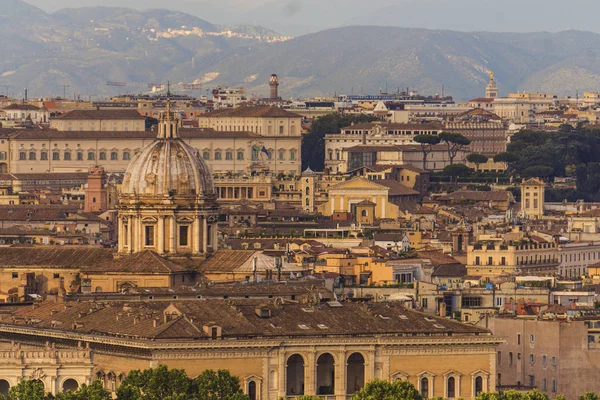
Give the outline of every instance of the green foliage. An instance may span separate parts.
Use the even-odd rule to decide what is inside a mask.
[[[52,400],[55,398],[50,394],[46,394],[44,386],[40,381],[34,380],[23,380],[17,385],[12,387],[9,392],[8,400]]]
[[[444,167],[443,172],[444,175],[455,177],[461,176],[465,176],[471,174],[472,170],[472,169],[463,164],[451,164]]]
[[[422,151],[423,155],[422,168],[427,171],[427,156],[432,150],[432,146],[440,143],[441,140],[439,136],[435,135],[426,135],[420,134],[422,135],[417,135],[413,137],[413,141],[420,144]]]
[[[248,400],[247,396],[243,394],[240,385],[239,379],[225,370],[208,370],[203,373],[193,380],[187,377],[186,371],[177,369],[169,370],[164,364],[159,367],[142,371],[136,370],[131,371],[123,381],[117,392],[117,400]]]
[[[476,153],[472,153],[466,156],[466,160],[471,163],[476,164],[476,169],[478,170],[479,169],[479,165],[482,164],[486,163],[488,161],[488,157],[482,154]]]
[[[450,160],[450,164],[454,164],[454,159],[459,151],[467,146],[472,142],[467,138],[459,133],[450,133],[447,132],[439,134],[439,138],[446,144],[448,155]]]
[[[598,395],[593,392],[588,392],[583,395],[579,396],[579,400],[600,400]]]
[[[407,381],[403,380],[397,380],[391,383],[387,380],[376,379],[366,384],[359,392],[357,392],[352,396],[352,400],[422,400],[422,397],[415,387]]]
[[[299,397],[295,399],[298,400],[322,400],[321,398],[317,396],[308,395],[304,395]]]
[[[240,387],[240,382],[238,377],[231,375],[229,371],[225,370],[220,370],[216,371],[212,370],[206,370],[193,380],[193,392],[198,400],[243,400],[248,398],[244,395]]]
[[[497,153],[493,158],[494,162],[506,163],[510,163],[517,162],[519,159],[518,155],[508,152]]]
[[[502,396],[500,394],[493,392],[495,393],[491,393],[483,392],[485,393],[480,393],[476,398],[476,400],[500,400]]]
[[[56,400],[112,400],[112,395],[108,391],[104,389],[100,381],[96,380],[92,384],[88,385],[83,384],[77,391],[73,392],[61,393],[56,396]]]
[[[376,117],[364,115],[355,115],[341,116],[338,114],[328,114],[317,119],[313,122],[309,133],[302,138],[302,145],[301,149],[302,161],[302,168],[303,170],[310,166],[313,171],[322,171],[324,167],[325,153],[325,147],[324,136],[327,134],[338,134],[342,128],[352,125],[352,123],[363,123],[376,121]]]
[[[561,394],[558,394],[555,398],[554,400],[567,400],[565,396]]]

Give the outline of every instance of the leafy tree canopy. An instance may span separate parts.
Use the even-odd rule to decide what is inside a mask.
[[[451,164],[446,166],[443,170],[443,174],[446,175],[454,177],[463,176],[469,175],[473,170],[464,164]]]
[[[422,397],[415,387],[407,381],[403,380],[397,380],[391,383],[387,380],[376,379],[366,384],[359,392],[357,392],[352,396],[352,400],[422,400]]]
[[[317,119],[313,122],[309,133],[303,137],[301,150],[302,158],[302,168],[303,170],[310,166],[313,171],[322,171],[324,167],[325,153],[325,147],[324,136],[327,134],[338,134],[342,128],[359,123],[366,123],[376,121],[376,117],[365,115],[348,115],[342,116],[338,114],[328,114]]]
[[[422,145],[432,145],[439,144],[441,141],[440,136],[436,135],[428,135],[420,134],[422,135],[417,135],[413,137],[413,141]]]

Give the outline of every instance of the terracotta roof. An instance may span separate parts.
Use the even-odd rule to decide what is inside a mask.
[[[185,271],[184,267],[168,260],[151,251],[145,251],[109,260],[102,263],[95,263],[83,269],[82,272],[93,273],[136,273],[145,274],[149,273],[156,274],[167,274]]]
[[[6,129],[5,131],[15,134],[18,139],[23,140],[62,140],[85,139],[102,139],[115,140],[146,139],[151,140],[156,138],[158,132],[150,130],[142,131],[60,131],[53,129],[44,129],[28,130],[16,129],[12,130]],[[231,138],[249,138],[262,137],[259,134],[250,132],[231,132],[215,131],[211,129],[185,128],[179,129],[179,136],[183,139],[189,139],[196,138],[200,139]],[[0,128],[0,135],[4,131]]]
[[[60,120],[133,120],[145,120],[145,117],[140,114],[137,110],[73,110],[54,118]]]
[[[78,268],[85,266],[89,266],[104,262],[112,259],[114,251],[110,249],[84,247],[80,248],[64,247],[57,246],[55,247],[8,247],[0,248],[0,264],[2,267],[13,266],[32,266],[49,268],[56,267]]]
[[[20,104],[14,103],[2,109],[5,110],[30,110],[34,111],[40,110],[40,108],[29,104]]]
[[[252,250],[219,250],[199,265],[198,271],[205,273],[247,273],[251,274],[253,272],[254,258],[257,260],[256,264],[258,272],[263,272],[269,269],[274,269],[274,258],[266,255],[260,251]],[[283,261],[282,264],[282,272],[300,271],[304,268],[298,267],[293,264]]]
[[[395,180],[385,179],[383,180],[373,180],[374,183],[385,186],[389,188],[388,196],[403,196],[418,195],[420,193],[408,187],[403,185],[399,182]]]
[[[451,256],[446,254],[441,251],[433,250],[424,250],[418,252],[418,257],[422,258],[429,259],[434,266],[445,265],[449,265],[460,264],[460,262]]]
[[[228,108],[216,110],[202,115],[200,117],[201,119],[206,118],[233,118],[250,117],[273,118],[301,118],[301,115],[288,111],[278,107],[265,105],[266,106],[244,106],[233,108]]]
[[[92,213],[83,213],[79,208],[60,205],[22,205],[17,207],[5,205],[0,205],[0,221],[39,221],[43,222],[84,220],[89,221],[101,221],[101,218]]]
[[[436,267],[433,273],[432,272],[432,277],[448,277],[459,278],[466,277],[467,273],[465,265],[458,263],[460,264],[442,264]]]
[[[494,100],[494,98],[477,98],[467,101],[470,103],[476,103],[474,102],[481,103],[492,103]]]
[[[428,123],[426,124],[414,124],[392,123],[379,123],[361,123],[344,127],[341,131],[350,130],[369,130],[375,128],[376,126],[380,126],[386,130],[442,130],[443,126],[441,125]]]
[[[91,302],[63,303],[45,302],[35,308],[25,307],[12,313],[12,320],[6,324],[27,326],[29,334],[35,335],[43,332],[62,331],[108,336],[161,340],[188,342],[192,340],[210,340],[210,332],[205,332],[204,327],[216,325],[222,328],[222,339],[246,338],[259,336],[263,338],[343,336],[347,337],[359,335],[436,334],[471,335],[490,334],[488,330],[407,309],[393,302],[364,304],[354,303],[319,303],[312,305],[286,302],[277,304],[273,301],[255,300],[231,300],[129,302],[113,301],[98,304]],[[267,311],[268,316],[260,318],[256,313],[256,308]]]
[[[482,201],[506,201],[513,202],[515,201],[514,197],[511,192],[507,191],[478,191],[460,190],[449,194],[445,196],[440,197],[440,199],[453,200],[459,200]]]

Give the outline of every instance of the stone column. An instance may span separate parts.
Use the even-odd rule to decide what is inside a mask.
[[[144,236],[145,232],[144,231],[144,227],[142,221],[141,216],[138,215],[136,218],[138,230],[137,240],[138,250],[140,252],[144,250],[144,246],[145,240]]]
[[[316,395],[316,363],[314,350],[307,354],[307,361],[305,367],[305,395]]]
[[[211,226],[212,242],[212,246],[213,252],[216,252],[218,249],[218,224],[216,223],[212,225]]]
[[[132,253],[132,243],[133,237],[132,228],[133,230],[132,217],[130,216],[127,217],[128,222],[127,229],[127,239],[128,253]]]
[[[347,373],[346,352],[344,348],[337,354],[337,362],[335,362],[335,392],[336,400],[346,400],[347,378]]]
[[[284,397],[285,399],[286,393],[287,367],[285,357],[284,350],[283,352],[280,347],[279,356],[279,375],[278,373],[279,380],[279,397]]]
[[[193,221],[192,230],[192,251],[195,255],[196,254],[200,252],[200,221],[198,216],[195,216]]]
[[[166,219],[162,216],[158,216],[158,225],[157,229],[158,233],[157,238],[157,249],[158,253],[162,255],[163,254],[165,253],[165,228],[164,224]]]
[[[177,239],[176,230],[177,226],[176,225],[176,219],[175,215],[174,215],[170,217],[170,222],[169,243],[169,249],[172,254],[175,254],[177,251],[177,246],[176,237]]]
[[[122,218],[118,218],[118,234],[117,238],[118,244],[118,253],[122,253],[124,248],[124,239],[125,241],[124,232],[124,226]]]
[[[202,250],[205,255],[207,253],[208,243],[208,227],[207,220],[206,216],[203,216],[202,221],[203,226],[202,229]]]

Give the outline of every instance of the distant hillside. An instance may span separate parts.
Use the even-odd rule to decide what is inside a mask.
[[[557,33],[469,33],[450,31],[363,26],[332,29],[289,40],[268,29],[250,25],[222,27],[185,13],[162,10],[141,11],[107,7],[68,9],[48,14],[19,0],[0,0],[0,89],[9,84],[8,91],[18,96],[26,86],[32,96],[61,95],[65,89],[69,95],[113,95],[125,90],[106,86],[107,81],[152,83],[161,82],[203,82],[207,89],[214,85],[245,85],[251,94],[266,95],[268,75],[278,73],[281,82],[280,91],[283,96],[309,96],[339,93],[376,93],[381,89],[413,88],[424,94],[447,93],[460,100],[482,96],[490,69],[495,71],[501,94],[519,90],[545,91],[574,95],[576,91],[600,90],[600,35],[588,32],[568,31]]]

